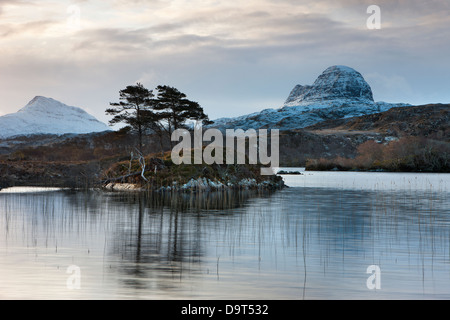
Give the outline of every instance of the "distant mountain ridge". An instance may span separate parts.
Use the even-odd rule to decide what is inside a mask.
[[[395,107],[411,106],[402,102],[397,104],[382,102],[375,102],[371,88],[360,73],[352,68],[340,65],[328,67],[311,85],[298,85],[293,88],[283,106],[278,109],[267,109],[254,113],[233,118],[221,118],[214,121],[213,127],[224,129],[240,128],[245,129],[252,129],[267,128],[285,130],[290,130],[304,128],[326,120],[347,118],[383,112]]]
[[[24,107],[15,113],[5,115],[0,117],[0,138],[4,139],[16,136],[23,136],[41,134],[54,134],[59,135],[71,133],[74,134],[81,134],[107,131],[111,130],[107,125],[101,122],[81,108],[66,105],[54,99],[40,96],[36,96]]]

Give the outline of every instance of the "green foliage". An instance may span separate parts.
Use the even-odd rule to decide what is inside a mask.
[[[156,88],[158,92],[154,110],[160,111],[161,118],[167,121],[169,128],[175,130],[183,127],[184,123],[188,120],[207,120],[208,117],[198,103],[187,99],[185,94],[181,92],[176,88],[164,85],[161,85]]]
[[[126,89],[120,91],[120,103],[111,103],[109,104],[115,108],[110,108],[106,110],[106,113],[115,117],[110,122],[111,125],[119,123],[126,123],[132,128],[137,130],[139,127],[144,125],[144,121],[141,112],[152,108],[152,97],[154,96],[152,91],[144,88],[142,84],[138,83],[134,86],[127,86]]]
[[[145,129],[148,124],[154,117],[152,110],[153,106],[153,91],[146,89],[142,84],[138,83],[136,85],[127,87],[119,92],[121,101],[118,103],[109,103],[113,108],[106,109],[106,114],[115,116],[108,122],[112,125],[119,123],[124,123],[137,132],[139,140],[139,150],[142,151],[143,144],[142,141],[142,137]]]
[[[196,102],[187,99],[186,95],[173,87],[161,85],[157,87],[158,95],[154,98],[153,90],[147,90],[142,84],[138,83],[133,86],[127,86],[126,89],[120,91],[120,102],[110,104],[113,108],[106,109],[106,114],[114,116],[110,123],[112,125],[119,123],[124,123],[128,125],[122,132],[134,130],[138,134],[139,144],[139,150],[143,152],[143,137],[147,131],[156,134],[160,140],[161,150],[163,152],[163,140],[165,135],[171,144],[171,135],[174,130],[185,127],[186,121],[190,120],[203,121],[203,123],[211,123],[200,105]]]

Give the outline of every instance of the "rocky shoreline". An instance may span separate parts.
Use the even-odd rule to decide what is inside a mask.
[[[264,167],[260,165],[238,164],[182,164],[176,165],[171,161],[170,156],[162,158],[149,156],[139,162],[137,160],[116,162],[107,169],[103,171],[102,188],[107,190],[128,191],[136,191],[143,190],[155,192],[186,192],[232,190],[275,190],[285,187],[282,177],[275,175],[265,176],[261,175],[261,169]],[[145,166],[141,165],[145,162]]]
[[[177,166],[163,165],[161,161],[152,160],[158,164],[158,172],[151,171],[147,172],[147,181],[143,180],[140,174],[134,174],[121,178],[122,172],[115,167],[115,175],[111,176],[111,171],[107,171],[109,179],[105,179],[105,171],[93,163],[54,163],[23,161],[12,161],[0,162],[0,189],[17,186],[38,187],[55,187],[73,189],[86,189],[93,188],[111,191],[148,191],[160,193],[165,192],[202,192],[228,190],[277,190],[285,187],[283,179],[278,176],[260,176],[255,169],[248,166],[234,166],[226,168],[214,167],[181,168]],[[182,170],[190,170],[185,172]]]
[[[179,185],[175,180],[171,186],[163,186],[155,188],[152,190],[159,193],[168,192],[201,192],[233,190],[275,190],[287,187],[282,179],[277,181],[266,180],[259,182],[252,178],[245,178],[236,183],[232,183],[230,182],[225,184],[219,181],[214,181],[210,179],[198,177],[200,178],[189,180],[187,183]],[[117,183],[111,182],[104,185],[102,189],[110,191],[145,191],[149,190],[148,188],[139,184],[127,183]]]

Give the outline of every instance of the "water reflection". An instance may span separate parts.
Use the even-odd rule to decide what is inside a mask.
[[[85,192],[65,191],[0,194],[0,298],[71,298],[194,299],[199,298],[214,299],[419,298],[450,298],[450,193],[442,190],[365,190],[349,188],[303,187],[268,193],[251,192],[188,194],[108,193],[93,190]],[[82,269],[82,289],[78,291],[67,290],[65,269],[72,264]],[[368,290],[366,268],[371,265],[379,265],[382,272],[382,290]]]
[[[110,203],[116,203],[119,207],[134,208],[134,222],[120,227],[114,237],[114,241],[110,248],[110,254],[130,263],[122,263],[118,272],[123,273],[124,285],[142,290],[150,284],[154,287],[163,290],[173,289],[179,287],[179,283],[174,283],[182,280],[185,275],[189,277],[201,272],[201,263],[208,250],[209,240],[204,237],[205,228],[220,228],[220,225],[212,225],[210,221],[216,221],[217,217],[242,213],[247,203],[251,200],[266,198],[270,197],[271,193],[253,191],[229,192],[187,193],[173,193],[157,194],[153,193],[111,194]]]
[[[0,197],[0,201],[2,220],[1,227],[4,237],[0,245],[7,253],[19,246],[29,252],[33,251],[36,257],[45,256],[58,261],[56,267],[78,263],[76,257],[85,264],[85,259],[99,254],[104,268],[98,272],[104,277],[104,272],[125,291],[134,290],[145,296],[154,290],[173,290],[180,286],[179,282],[186,277],[191,278],[203,272],[201,262],[207,252],[209,239],[205,239],[204,231],[222,227],[214,217],[224,217],[245,212],[244,208],[249,202],[270,197],[270,193],[251,191],[239,192],[187,194],[108,193],[96,191],[83,192],[67,191],[52,192],[46,189],[46,192],[23,193],[19,192],[6,193]],[[15,261],[11,258],[9,266],[2,266],[14,270]],[[16,285],[27,286],[26,282]]]
[[[327,297],[341,298],[340,294],[356,299],[377,297],[392,298],[450,298],[449,260],[450,242],[449,216],[450,208],[449,193],[414,191],[388,192],[368,192],[319,188],[302,188],[302,192],[291,198],[288,194],[294,190],[284,194],[291,201],[283,201],[285,211],[291,213],[284,218],[289,220],[291,234],[303,235],[300,242],[304,259],[305,277],[310,279],[315,285],[306,285],[307,297],[315,297],[318,284],[326,279]],[[364,281],[368,278],[364,269],[371,265],[379,265],[383,272],[383,290],[374,293],[367,289]],[[321,280],[317,273],[319,269],[323,275]]]

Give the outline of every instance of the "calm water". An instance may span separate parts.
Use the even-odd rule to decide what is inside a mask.
[[[197,196],[151,197],[139,194],[124,194],[95,191],[80,192],[46,189],[8,189],[0,191],[0,299],[291,299],[450,299],[450,174],[421,174],[304,172],[299,176],[283,176],[290,188],[273,193],[231,193]],[[369,289],[367,283],[370,276],[378,276],[380,288]],[[379,266],[379,274],[367,273],[367,268],[373,265]]]

